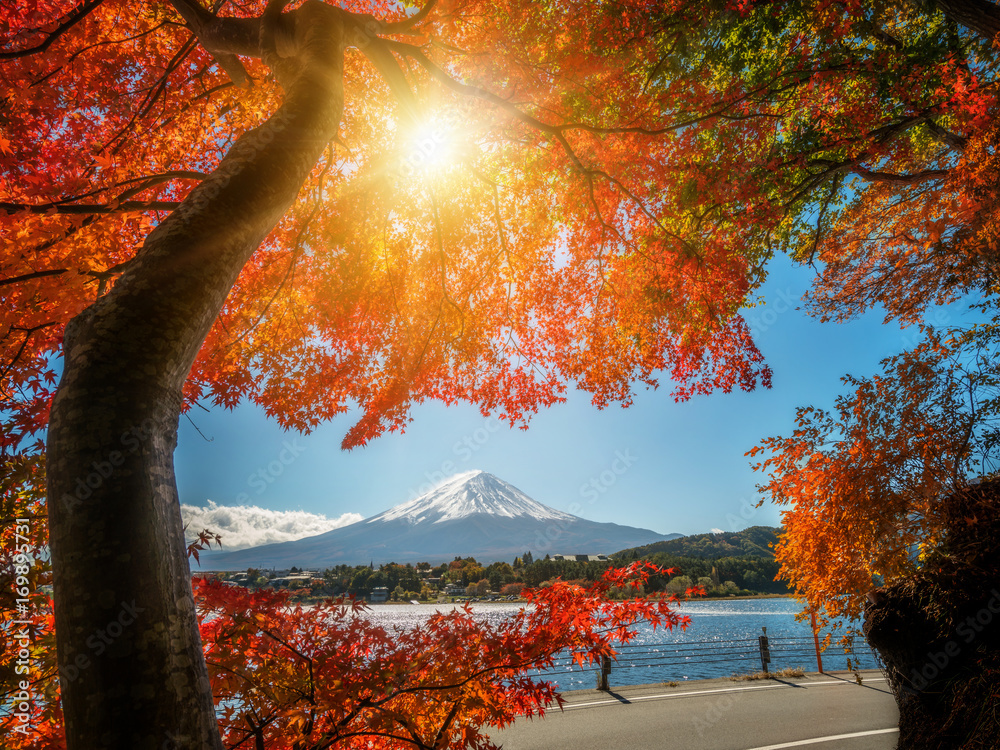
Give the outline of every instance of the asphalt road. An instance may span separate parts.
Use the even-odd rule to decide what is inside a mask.
[[[898,714],[893,697],[879,671],[864,672],[859,686],[851,673],[808,674],[805,678],[747,682],[736,682],[726,679],[694,681],[672,687],[661,685],[623,687],[608,693],[591,690],[563,694],[567,701],[563,711],[552,709],[542,719],[520,720],[512,727],[492,734],[493,741],[507,750],[644,750],[677,748],[683,750],[782,750],[803,747],[813,750],[889,750],[896,747]]]

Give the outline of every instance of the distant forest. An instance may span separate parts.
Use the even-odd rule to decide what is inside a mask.
[[[646,587],[648,593],[666,589],[681,596],[692,586],[703,586],[707,596],[790,593],[785,581],[774,581],[778,571],[771,544],[776,544],[780,528],[756,526],[740,532],[695,535],[621,551],[612,555],[610,562],[565,560],[535,559],[529,550],[509,563],[501,561],[483,566],[472,557],[460,558],[435,566],[428,562],[402,565],[390,563],[377,567],[341,565],[291,581],[266,571],[249,568],[246,576],[240,575],[242,585],[253,587],[274,586],[291,588],[295,598],[316,598],[345,594],[368,598],[374,588],[386,588],[395,601],[432,601],[447,590],[459,588],[462,596],[482,596],[487,594],[516,595],[525,587],[545,586],[557,578],[584,584],[599,578],[609,566],[645,559],[665,568],[674,568],[673,576],[653,576]],[[222,579],[234,578],[235,574],[222,573]],[[302,573],[294,567],[292,573]]]
[[[646,558],[655,553],[663,553],[698,558],[749,557],[774,558],[773,546],[777,543],[782,529],[778,527],[754,526],[741,531],[698,534],[627,549],[615,553],[612,557],[620,560]]]
[[[674,568],[678,576],[704,586],[709,595],[727,595],[733,593],[760,593],[781,594],[792,593],[785,580],[774,580],[780,567],[774,558],[773,547],[777,542],[782,529],[777,527],[755,526],[738,532],[728,532],[699,534],[628,549],[616,553],[611,557],[618,563],[639,559],[644,559],[666,568]],[[678,589],[687,580],[675,581],[673,588]]]

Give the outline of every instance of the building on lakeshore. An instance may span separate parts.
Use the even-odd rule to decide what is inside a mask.
[[[389,597],[389,590],[385,587],[376,587],[372,589],[370,596],[370,602],[375,603],[388,601]]]
[[[274,588],[289,587],[294,583],[301,585],[316,585],[314,582],[319,574],[314,572],[305,572],[301,573],[274,577],[268,581]],[[318,581],[322,583],[322,577]]]

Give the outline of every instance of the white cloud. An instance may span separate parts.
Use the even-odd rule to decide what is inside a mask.
[[[712,534],[720,534],[725,533],[722,529],[718,528],[712,528],[711,531]]]
[[[187,528],[187,536],[189,540],[205,528],[222,536],[222,551],[229,551],[267,544],[294,540],[319,534],[360,521],[363,517],[356,513],[345,513],[335,519],[303,511],[276,511],[251,505],[237,506],[221,506],[210,500],[207,507],[181,504],[182,519]],[[218,550],[218,546],[212,545],[213,551]]]

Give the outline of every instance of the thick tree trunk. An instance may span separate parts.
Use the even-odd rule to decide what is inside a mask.
[[[343,34],[335,13],[322,12],[322,18],[302,25],[284,105],[265,124],[241,137],[213,173],[148,237],[134,262],[112,290],[71,322],[65,334],[63,375],[52,410],[48,439],[49,514],[60,681],[69,750],[222,748],[195,615],[172,460],[185,381],[197,353],[244,264],[290,206],[307,175],[337,131],[342,110]]]
[[[992,480],[938,501],[937,512],[947,533],[944,543],[927,554],[920,571],[907,578],[898,580],[874,593],[865,613],[865,635],[881,657],[900,710],[899,750],[995,750],[1000,732],[1000,717],[995,710],[1000,701],[1000,553],[995,542],[1000,534],[1000,482]]]

